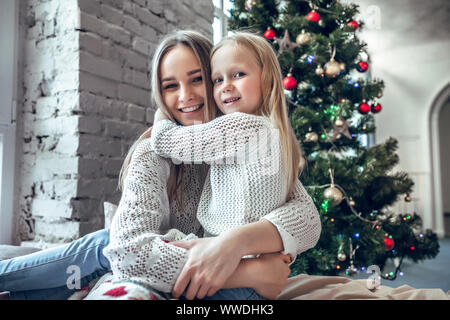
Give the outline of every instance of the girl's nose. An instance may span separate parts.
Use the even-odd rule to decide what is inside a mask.
[[[222,90],[223,92],[227,92],[232,91],[233,87],[232,83],[229,81],[224,81],[223,89]]]

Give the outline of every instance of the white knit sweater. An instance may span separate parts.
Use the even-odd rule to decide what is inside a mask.
[[[153,127],[152,138],[143,140],[134,152],[118,209],[111,224],[110,243],[103,252],[110,261],[115,279],[137,281],[164,292],[170,292],[187,258],[186,250],[165,242],[207,235],[217,235],[231,228],[264,218],[270,221],[277,227],[284,244],[284,251],[293,257],[315,245],[321,233],[320,218],[312,200],[298,180],[293,194],[283,206],[286,192],[283,181],[283,170],[273,170],[268,159],[282,159],[276,147],[257,159],[251,155],[255,150],[251,144],[259,132],[272,127],[266,118],[237,113],[214,119],[207,124],[184,127],[178,126],[169,121],[160,121]],[[206,181],[199,164],[183,164],[185,171],[182,184],[183,191],[182,208],[174,201],[169,204],[166,189],[167,180],[173,165],[170,159],[161,158],[152,151],[182,161],[204,161],[212,164]],[[243,163],[229,163],[243,148],[250,152],[250,160]],[[225,164],[217,164],[221,159],[228,159]],[[229,141],[224,145],[218,144],[217,141]],[[211,148],[211,142],[216,148]]]

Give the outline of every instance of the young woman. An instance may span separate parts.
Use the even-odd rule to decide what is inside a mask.
[[[155,155],[149,146],[148,134],[144,134],[134,145],[126,159],[121,174],[123,194],[109,234],[104,230],[84,237],[68,245],[0,263],[0,290],[10,290],[13,298],[66,298],[71,294],[66,285],[67,267],[74,264],[80,266],[82,279],[81,287],[93,278],[112,269],[117,281],[135,281],[164,292],[171,292],[184,264],[189,260],[203,261],[203,269],[220,270],[227,262],[227,251],[223,249],[229,241],[224,238],[217,237],[217,246],[208,246],[202,250],[202,243],[190,243],[190,250],[168,243],[169,241],[184,240],[203,236],[202,226],[195,217],[206,173],[202,165],[176,165]],[[166,108],[162,85],[163,79],[173,78],[179,87],[179,108],[173,111],[173,120],[184,126],[207,120],[215,111],[212,107],[211,82],[204,79],[210,79],[209,58],[211,43],[198,33],[185,31],[169,36],[162,42],[154,56],[153,71],[153,95],[159,107]],[[187,291],[185,297],[190,299],[214,293],[218,288],[251,287],[267,297],[276,297],[285,281],[287,268],[283,255],[270,255],[263,259],[243,260],[238,267],[228,268],[234,270],[219,287],[210,292]],[[177,44],[190,49],[197,59],[195,64],[179,56],[181,64],[185,66],[195,65],[195,69],[175,71],[167,77],[161,74],[162,61]],[[294,210],[304,214],[305,235],[304,250],[314,245],[320,231],[320,221],[313,206],[306,210],[302,207]],[[250,228],[235,230],[250,240],[268,238],[280,241],[278,230],[270,223]],[[254,268],[268,266],[275,271],[261,273],[264,279],[255,279],[251,277],[243,278],[253,283],[245,283],[242,276],[250,262],[254,264]],[[292,210],[306,198],[302,190],[297,190],[283,207],[274,210]],[[213,265],[204,265],[204,260],[195,258],[209,254],[218,257]],[[235,296],[231,290],[222,289],[214,295],[222,299]],[[236,289],[240,298],[253,296],[253,291]],[[104,252],[111,260],[111,267],[101,252],[111,242]],[[272,252],[282,251],[283,247],[278,242]],[[184,290],[173,292],[177,298]],[[48,278],[56,279],[50,285]],[[34,275],[41,275],[40,280]]]

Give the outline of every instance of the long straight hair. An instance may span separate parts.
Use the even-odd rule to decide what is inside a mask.
[[[287,184],[288,196],[293,192],[297,178],[303,169],[305,163],[300,145],[291,126],[288,115],[287,106],[282,80],[281,68],[275,53],[271,45],[262,37],[246,31],[239,31],[231,34],[225,38],[214,47],[211,52],[211,56],[224,45],[234,45],[246,49],[262,70],[261,77],[262,103],[257,113],[269,118],[271,122],[280,132],[282,154],[285,165],[285,171],[287,179]]]
[[[205,89],[205,101],[204,105],[205,121],[209,121],[215,118],[216,112],[216,108],[213,100],[211,74],[210,61],[210,53],[212,49],[212,44],[210,40],[198,32],[190,30],[182,30],[170,34],[164,37],[155,51],[152,62],[151,76],[152,98],[158,108],[168,116],[171,121],[178,123],[168,110],[164,103],[161,86],[161,75],[160,68],[162,60],[169,51],[179,45],[183,45],[191,49],[199,61],[203,82]],[[125,180],[133,154],[138,144],[143,140],[150,137],[151,133],[151,127],[139,137],[130,148],[121,168],[119,176],[119,189],[123,191]],[[176,199],[181,199],[179,191],[177,192],[182,181],[183,173],[183,167],[180,165],[175,165],[175,174],[171,174],[168,183],[168,193],[170,202],[177,195]]]

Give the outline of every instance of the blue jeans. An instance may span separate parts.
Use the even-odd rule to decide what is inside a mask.
[[[102,253],[103,248],[107,246],[109,242],[109,234],[108,230],[104,229],[92,233],[85,236],[68,244],[36,252],[28,255],[0,261],[0,291],[10,291],[10,299],[16,299],[39,300],[65,300],[78,289],[86,285],[92,280],[105,274],[110,270],[110,263]],[[79,276],[80,282],[67,285],[68,283],[75,274]],[[77,288],[69,289],[75,286],[75,284]]]
[[[109,232],[105,228],[85,236],[68,244],[36,252],[28,255],[0,261],[0,291],[10,291],[10,298],[24,300],[65,300],[77,290],[83,287],[93,280],[105,274],[110,271],[110,264],[102,252],[109,243]],[[204,298],[204,300],[260,300],[265,298],[259,296],[252,288],[236,288],[234,289],[220,289],[214,296]],[[72,266],[76,267],[80,280],[79,287],[71,289],[72,285],[71,278],[74,274]]]

